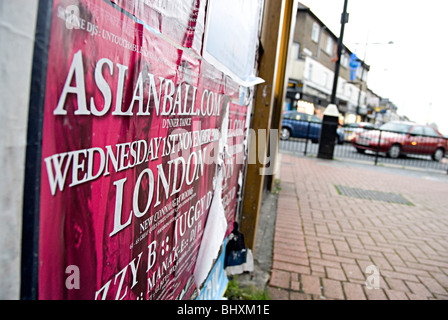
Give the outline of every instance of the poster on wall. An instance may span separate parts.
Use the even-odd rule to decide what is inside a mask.
[[[194,36],[203,32],[205,6],[198,1],[181,1],[187,14],[171,15],[164,25],[164,11],[148,1],[53,0],[46,75],[46,87],[43,116],[39,223],[38,282],[38,299],[193,299],[199,294],[216,259],[210,248],[220,248],[232,228],[245,160],[249,105],[241,97],[242,87],[200,56],[200,43]],[[191,17],[188,13],[194,14],[190,24],[172,22]],[[168,34],[159,29],[161,25],[170,26]],[[154,17],[158,17],[159,25],[154,24]],[[181,32],[185,36],[175,38]]]

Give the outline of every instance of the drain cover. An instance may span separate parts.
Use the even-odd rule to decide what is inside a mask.
[[[357,188],[353,188],[339,185],[335,185],[336,188],[339,194],[341,195],[364,199],[383,201],[392,203],[396,203],[408,205],[414,205],[407,200],[399,194],[372,190],[368,190]]]

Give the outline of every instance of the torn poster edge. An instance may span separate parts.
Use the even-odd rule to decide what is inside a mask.
[[[253,75],[249,75],[243,79],[237,75],[221,62],[218,60],[212,55],[205,50],[204,49],[203,55],[203,59],[204,59],[210,64],[231,78],[241,86],[246,87],[251,87],[265,82],[265,80],[252,74]]]
[[[217,183],[206,224],[198,254],[194,272],[194,276],[197,288],[200,290],[201,286],[206,279],[213,266],[214,262],[218,256],[220,249],[225,238],[225,234],[227,229],[227,222],[222,201],[222,187],[223,175],[221,169],[218,174]]]
[[[222,167],[224,163],[224,153],[227,152],[227,147],[228,128],[230,107],[229,103],[227,103],[221,125],[221,131],[218,150],[219,149],[217,169],[218,170],[216,179],[214,185],[214,193],[208,216],[195,265],[194,276],[198,290],[200,291],[201,286],[207,278],[209,273],[212,268],[214,263],[218,256],[226,234],[227,228],[227,221],[222,200],[222,184],[224,179]]]

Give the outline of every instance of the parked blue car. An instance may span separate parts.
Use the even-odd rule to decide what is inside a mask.
[[[283,113],[283,118],[280,138],[283,140],[287,140],[292,137],[295,138],[306,138],[310,139],[314,143],[318,143],[322,126],[322,119],[314,115],[310,115],[305,113],[294,111],[288,111]],[[344,140],[343,132],[339,127],[337,130],[337,139],[336,143],[342,144]]]

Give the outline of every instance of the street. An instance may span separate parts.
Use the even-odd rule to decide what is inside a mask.
[[[446,173],[448,168],[448,160],[446,157],[439,162],[433,161],[430,156],[422,155],[407,155],[401,156],[397,159],[392,159],[388,157],[383,153],[379,153],[377,163],[379,165],[386,165],[402,167],[424,169],[440,171]],[[286,141],[280,141],[279,148],[282,152],[290,152],[298,155],[317,156],[319,144],[310,142],[309,140],[307,145],[304,139],[295,139],[293,138]],[[374,164],[376,156],[374,152],[366,151],[365,154],[358,153],[351,143],[345,142],[346,143],[336,145],[334,151],[334,159],[347,159],[365,162]]]

